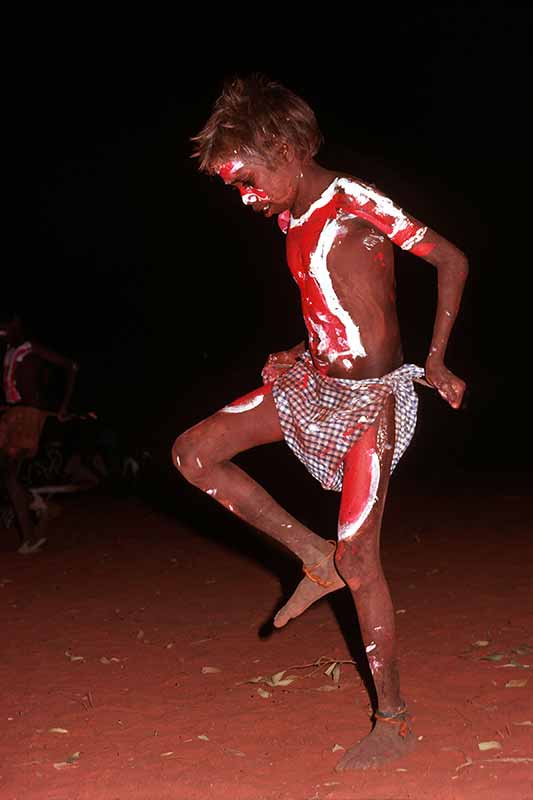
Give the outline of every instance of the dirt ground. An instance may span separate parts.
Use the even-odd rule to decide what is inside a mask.
[[[320,602],[280,632],[269,629],[269,619],[298,576],[296,563],[264,544],[240,547],[245,535],[257,542],[256,533],[239,529],[236,546],[218,532],[192,528],[176,515],[156,510],[137,498],[90,495],[67,498],[43,554],[24,557],[13,552],[14,531],[2,531],[0,581],[1,655],[0,793],[3,800],[441,800],[530,800],[533,796],[533,659],[531,499],[526,491],[499,491],[497,481],[491,491],[465,488],[455,494],[401,486],[391,493],[385,523],[383,558],[396,609],[403,690],[415,718],[418,749],[404,761],[363,773],[336,773],[334,767],[345,749],[370,730],[370,710],[362,652],[347,591]]]

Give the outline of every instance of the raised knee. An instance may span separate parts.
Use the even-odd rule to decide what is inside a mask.
[[[178,437],[175,441],[172,448],[172,462],[175,467],[183,476],[187,481],[196,486],[201,486],[205,475],[205,466],[198,454],[198,447],[194,436],[187,431]]]

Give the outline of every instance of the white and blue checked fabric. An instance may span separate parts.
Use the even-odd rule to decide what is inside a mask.
[[[325,489],[341,491],[343,479],[343,460],[350,449],[377,420],[391,394],[395,395],[395,445],[391,467],[392,472],[412,439],[416,424],[418,401],[412,379],[423,377],[425,370],[409,363],[382,377],[355,381],[324,376],[316,371],[309,352],[305,352],[291,368],[273,383],[272,392],[286,442],[298,458]]]

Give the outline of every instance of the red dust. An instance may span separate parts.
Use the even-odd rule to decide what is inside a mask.
[[[417,747],[404,761],[364,773],[336,773],[335,766],[345,750],[370,730],[368,694],[353,663],[341,664],[340,684],[312,665],[322,656],[338,663],[355,659],[342,632],[343,605],[350,601],[345,590],[317,604],[281,631],[260,639],[259,631],[281,599],[277,575],[240,551],[183,526],[176,517],[161,515],[138,501],[82,496],[68,500],[45,552],[29,557],[13,553],[13,532],[1,532],[0,613],[3,634],[1,663],[0,792],[3,800],[326,800],[478,800],[526,800],[532,797],[532,650],[531,573],[533,543],[528,529],[532,500],[517,493],[425,493],[397,482],[392,487],[384,525],[383,560],[396,608],[402,689],[413,716]],[[271,686],[266,680],[282,670],[299,677],[287,684]],[[499,747],[480,751],[481,742],[495,742]]]

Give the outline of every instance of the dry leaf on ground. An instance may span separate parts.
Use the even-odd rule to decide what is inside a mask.
[[[496,750],[502,749],[500,743],[496,741],[487,741],[478,743],[478,747],[480,751],[485,751],[493,749],[498,749]]]

